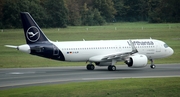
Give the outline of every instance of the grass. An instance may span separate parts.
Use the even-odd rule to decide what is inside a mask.
[[[0,93],[1,97],[179,97],[180,95],[180,82],[179,84],[180,77],[176,77],[178,78],[154,78],[134,79],[124,79],[114,80],[110,80],[87,82],[76,83],[64,84],[60,84],[41,86],[35,86],[20,88],[4,90],[0,90]]]
[[[137,22],[135,23],[118,23],[108,24],[104,26],[77,26],[75,27],[71,26],[67,28],[56,28],[42,29],[49,39],[53,40],[54,41],[58,40],[59,41],[69,41],[84,40],[82,39],[89,40],[112,40],[127,39],[131,39],[150,38],[159,39],[166,42],[169,46],[173,48],[175,52],[172,56],[167,58],[156,60],[155,59],[155,64],[179,63],[180,63],[179,58],[180,60],[180,44],[180,23],[155,24],[151,24],[144,22]],[[24,34],[23,33],[23,29],[3,29],[3,33],[0,29],[0,68],[13,68],[34,67],[41,67],[62,66],[75,66],[84,65],[87,63],[83,62],[74,63],[76,62],[62,62],[51,60],[29,55],[9,48],[5,48],[4,45],[8,44],[17,45],[25,44]],[[124,64],[122,63],[117,63],[120,64]]]

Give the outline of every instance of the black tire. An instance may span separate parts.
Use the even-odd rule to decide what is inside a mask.
[[[116,71],[116,66],[113,65],[111,69],[113,70],[111,71]]]
[[[116,66],[112,65],[109,65],[108,68],[109,71],[116,71]]]
[[[87,70],[94,70],[95,68],[96,67],[92,64],[89,64],[86,66]]]
[[[109,71],[112,71],[112,65],[109,65],[108,68]]]
[[[154,64],[150,66],[152,68],[150,69],[155,69],[156,68],[156,64],[155,66]]]

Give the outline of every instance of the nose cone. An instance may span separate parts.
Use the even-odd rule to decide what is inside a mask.
[[[171,56],[174,52],[175,51],[171,48],[169,48],[169,56]]]

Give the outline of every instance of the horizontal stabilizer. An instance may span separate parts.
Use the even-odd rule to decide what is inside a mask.
[[[31,50],[29,46],[30,45],[25,44],[23,45],[18,46],[10,45],[5,45],[5,47],[13,48],[23,52],[30,53],[30,49]]]
[[[13,48],[17,49],[19,47],[17,46],[9,45],[5,45],[5,47]]]

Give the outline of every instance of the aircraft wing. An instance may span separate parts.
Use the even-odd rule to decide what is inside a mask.
[[[94,56],[90,58],[89,57],[89,61],[95,62],[99,62],[112,60],[115,59],[115,60],[119,59],[123,59],[132,54],[134,53],[131,52],[115,52],[117,53],[113,53],[104,55],[100,55]]]
[[[138,52],[138,51],[131,40],[130,41],[130,46],[132,47],[132,51],[130,52],[118,52],[104,55],[100,55],[94,56],[90,58],[89,57],[89,61],[95,62],[99,62],[113,60],[122,59],[122,60],[126,58],[128,56]]]

